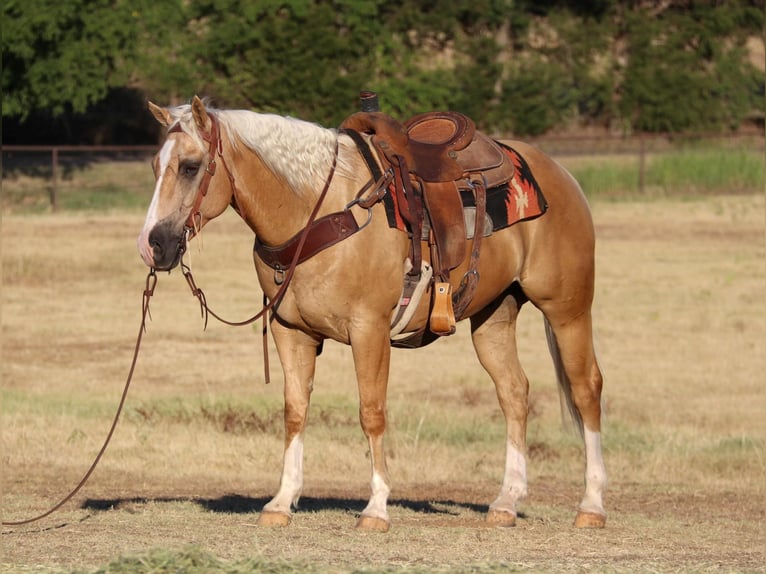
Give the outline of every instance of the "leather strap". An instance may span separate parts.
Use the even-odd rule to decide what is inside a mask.
[[[295,256],[302,236],[306,235],[305,243],[300,251],[296,264],[300,264],[325,249],[356,233],[360,229],[351,211],[345,210],[327,215],[314,221],[306,233],[304,229],[282,244],[277,246],[269,246],[264,244],[256,237],[254,249],[262,261],[274,269],[283,271],[289,267]]]
[[[420,240],[424,215],[421,194],[413,189],[409,176],[409,169],[406,160],[403,156],[394,155],[393,158],[387,158],[393,169],[385,173],[392,173],[393,181],[393,191],[397,196],[397,203],[401,216],[409,226],[412,234],[412,243],[411,250],[412,268],[408,275],[416,277],[420,276],[422,258]],[[356,145],[375,181],[380,182],[386,177],[374,156],[368,142],[356,129],[344,128],[340,131],[349,136]],[[376,201],[383,197],[379,196]]]
[[[462,319],[465,311],[472,300],[478,286],[480,275],[478,271],[478,266],[482,239],[484,231],[484,224],[486,217],[486,181],[482,176],[482,180],[472,178],[472,185],[475,196],[475,216],[474,235],[468,269],[464,275],[458,288],[453,295],[453,309],[457,320]]]
[[[357,130],[350,129],[342,129],[341,132],[349,136],[353,140],[371,173],[374,180],[376,181],[380,180],[383,174],[372,152],[368,143]]]
[[[373,177],[372,181],[360,191],[360,195],[372,184],[377,184],[372,193],[365,198],[359,197],[342,211],[332,213],[318,219],[279,246],[270,246],[263,243],[256,237],[253,250],[265,264],[278,271],[283,271],[289,267],[294,260],[296,252],[300,251],[295,265],[300,264],[322,251],[351,236],[361,229],[349,208],[355,204],[369,211],[373,205],[382,199],[387,190],[388,175],[381,170],[367,142],[357,131],[344,129],[340,131],[351,137]],[[305,244],[299,248],[300,241],[305,235]]]
[[[210,182],[216,171],[216,159],[219,155],[223,160],[222,151],[222,145],[218,121],[214,113],[208,113],[211,123],[210,132],[199,131],[199,135],[208,145],[209,161],[199,185],[192,209],[185,223],[185,227],[189,230],[190,234],[189,238],[193,237],[198,231],[201,218],[201,214],[200,210],[202,202],[207,194]],[[183,132],[179,121],[168,130],[169,133]],[[229,179],[234,180],[229,172]]]
[[[460,265],[465,258],[466,250],[466,237],[463,207],[460,196],[455,183],[451,182],[423,182],[423,195],[430,218],[432,239],[438,253],[438,261],[433,261],[434,275],[440,277],[442,281],[448,281],[450,271]]]
[[[409,274],[419,276],[421,268],[422,256],[422,249],[421,240],[424,217],[422,192],[419,187],[414,187],[410,179],[408,166],[406,160],[403,156],[394,155],[392,159],[395,167],[394,172],[395,193],[397,194],[400,212],[403,218],[409,224],[411,235],[411,251],[412,269]]]

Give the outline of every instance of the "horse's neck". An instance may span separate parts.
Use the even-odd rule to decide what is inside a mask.
[[[315,204],[331,166],[326,166],[326,173],[321,176],[296,173],[306,169],[301,150],[289,150],[267,147],[264,142],[261,153],[248,145],[237,145],[229,151],[235,159],[235,201],[240,215],[264,243],[271,245],[281,244],[303,228]],[[313,166],[317,172],[323,172],[322,166]]]
[[[282,243],[293,234],[289,231],[300,226],[300,222],[306,220],[307,201],[303,198],[303,194],[297,194],[284,179],[267,167],[259,155],[247,148],[234,151],[234,200],[238,213],[263,242],[271,245]]]

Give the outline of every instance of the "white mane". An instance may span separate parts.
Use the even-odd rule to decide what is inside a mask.
[[[232,144],[236,146],[238,139],[257,154],[272,171],[282,177],[296,192],[300,193],[307,189],[318,190],[322,188],[327,177],[335,155],[339,132],[303,120],[271,114],[263,114],[245,110],[216,110],[208,108],[211,112],[215,113],[222,127],[222,133],[228,133]],[[199,138],[194,128],[190,105],[182,105],[169,110],[172,116],[179,120],[184,131],[194,137]],[[339,157],[338,168],[343,171],[342,163]],[[199,142],[202,147],[207,147],[200,138]]]

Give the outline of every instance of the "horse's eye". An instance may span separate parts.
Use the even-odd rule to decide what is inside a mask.
[[[196,176],[199,170],[199,164],[182,164],[180,167],[180,175],[186,177],[190,178]]]

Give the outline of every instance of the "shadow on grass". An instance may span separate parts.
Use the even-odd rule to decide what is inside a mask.
[[[81,506],[82,510],[105,511],[133,507],[137,505],[191,502],[210,512],[232,514],[257,514],[270,499],[269,497],[252,497],[234,494],[229,494],[218,498],[176,497],[143,497],[100,499],[87,499]],[[389,506],[402,508],[417,513],[433,515],[459,515],[461,510],[484,513],[488,510],[487,505],[449,499],[421,501],[403,499],[389,499]],[[361,514],[368,501],[358,498],[322,497],[305,496],[300,499],[298,510],[305,512],[338,511]]]

